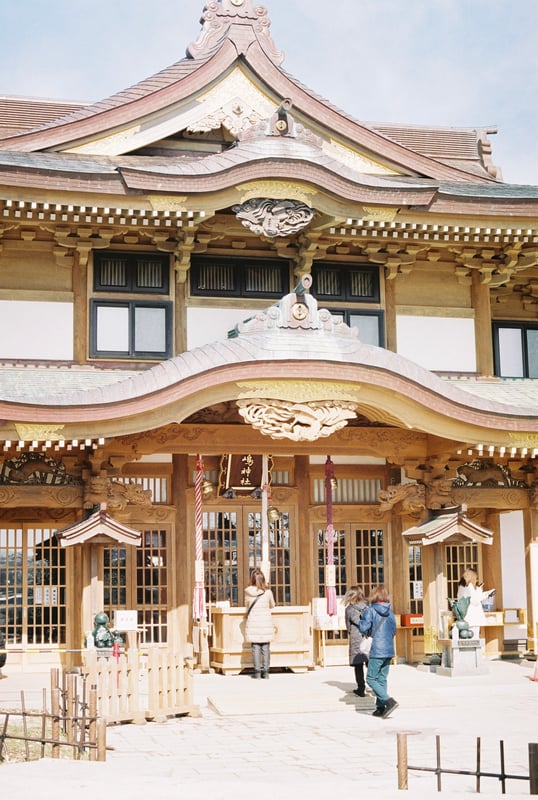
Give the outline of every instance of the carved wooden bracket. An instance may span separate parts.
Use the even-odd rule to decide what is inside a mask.
[[[300,280],[300,278],[311,271],[313,261],[317,259],[321,259],[325,257],[329,246],[329,242],[323,243],[319,242],[322,234],[309,232],[308,234],[303,233],[298,236],[296,241],[298,246],[297,254],[295,257],[294,276],[296,280]]]
[[[385,266],[387,280],[393,280],[399,275],[405,275],[410,273],[416,263],[418,253],[426,248],[416,245],[409,245],[404,249],[398,244],[385,244],[381,247],[378,245],[370,244],[366,246],[365,250],[371,262]]]
[[[95,249],[104,249],[110,246],[110,243],[114,233],[112,229],[100,229],[96,231],[91,227],[79,227],[75,230],[69,227],[55,228],[48,229],[54,233],[56,243],[62,248],[66,248],[76,250],[79,255],[79,263],[83,266],[87,265],[90,252]],[[60,250],[55,250],[54,253],[58,264]],[[65,264],[62,258],[61,265]]]
[[[456,275],[460,283],[469,284],[471,272],[476,269],[480,274],[480,282],[487,285],[491,288],[497,288],[508,284],[515,274],[538,264],[538,247],[525,247],[520,242],[500,251],[491,248],[477,248],[469,247],[460,249],[450,248],[456,255]]]

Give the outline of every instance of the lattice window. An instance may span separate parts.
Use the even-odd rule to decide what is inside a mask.
[[[141,547],[136,550],[136,603],[142,630],[142,642],[147,643],[167,642],[167,621],[168,603],[167,588],[168,582],[167,567],[168,563],[167,542],[167,534],[164,529],[143,530]]]
[[[213,603],[217,602],[228,601],[235,606],[242,604],[239,600],[238,551],[237,526],[238,516],[236,511],[225,512],[221,511],[205,511],[203,515],[203,542],[205,566],[205,579],[209,594],[209,602]]]
[[[115,477],[114,482],[131,483],[141,486],[145,490],[151,490],[151,502],[154,504],[168,504],[170,495],[169,490],[169,476],[138,476],[136,477],[130,476],[128,477]]]
[[[203,540],[205,567],[205,580],[210,603],[228,601],[234,606],[242,606],[244,602],[244,591],[249,582],[251,569],[262,566],[262,511],[257,509],[243,508],[239,510],[203,511]],[[267,576],[277,604],[282,605],[293,603],[295,598],[292,564],[292,542],[289,513],[281,509],[280,518],[275,522],[269,523],[269,557],[271,568]]]
[[[448,598],[454,599],[457,597],[459,582],[463,574],[466,569],[474,569],[480,576],[481,552],[478,544],[471,542],[446,545],[445,552],[446,563],[445,570],[447,581],[447,586]]]
[[[262,297],[279,298],[289,290],[289,265],[287,261],[279,261],[268,259],[255,259],[247,258],[237,259],[222,257],[193,256],[191,260],[191,268],[189,272],[190,288],[192,296],[209,296]]]
[[[356,582],[360,585],[367,597],[374,586],[384,584],[385,580],[384,555],[384,534],[383,529],[363,527],[354,527],[352,534],[353,547],[356,566]]]
[[[292,600],[291,571],[291,550],[289,513],[283,511],[280,515],[278,522],[270,523],[269,532],[270,546],[271,578],[270,582],[277,604],[282,605],[290,604]]]
[[[422,585],[422,545],[409,545],[408,550],[409,572],[409,579],[410,585],[409,589],[410,605],[410,613],[419,615],[423,613],[423,602],[422,597],[415,597],[415,588],[416,584]]]
[[[162,294],[168,294],[170,265],[169,257],[164,255],[145,253],[103,251],[94,253],[94,290],[97,291]]]
[[[378,303],[380,299],[380,288],[379,267],[370,265],[334,264],[319,262],[312,268],[313,283],[312,292],[317,298],[325,300],[343,301],[372,302]]]
[[[66,644],[66,586],[65,549],[60,547],[53,528],[36,528],[24,526],[20,528],[0,528],[0,626],[4,631],[8,643],[45,645],[46,644]]]
[[[383,481],[379,478],[342,478],[338,477],[336,489],[333,493],[333,502],[339,504],[369,504],[378,502],[378,493],[383,487]],[[322,504],[326,503],[325,477],[317,477],[313,479],[312,486],[313,504]]]
[[[347,590],[348,576],[347,570],[348,556],[346,545],[346,530],[335,528],[334,530],[333,545],[334,561],[336,577],[336,592],[337,596],[343,596]],[[316,533],[317,541],[318,563],[318,593],[320,597],[325,596],[326,585],[325,582],[325,566],[327,563],[327,547],[328,541],[326,528],[318,528]]]
[[[122,609],[126,609],[128,600],[127,571],[127,553],[126,548],[104,547],[103,556],[104,610],[112,621],[114,610]]]

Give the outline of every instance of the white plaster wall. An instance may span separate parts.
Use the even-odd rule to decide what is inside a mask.
[[[456,372],[476,372],[475,332],[474,320],[469,318],[397,315],[397,350],[399,354],[430,370]]]
[[[73,360],[73,304],[68,302],[0,301],[0,359],[11,359]]]
[[[187,349],[189,350],[212,342],[226,340],[228,332],[234,328],[238,323],[247,319],[257,312],[240,308],[187,308]]]
[[[524,534],[523,521],[523,515],[521,511],[515,511],[500,515],[501,552],[502,566],[502,582],[503,604],[505,608],[526,608],[527,603],[526,590]]]

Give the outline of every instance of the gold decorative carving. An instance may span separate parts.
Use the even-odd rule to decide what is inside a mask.
[[[366,156],[340,144],[333,139],[329,142],[324,142],[323,149],[328,155],[356,172],[373,174],[392,175],[398,174],[397,172],[381,164]]]
[[[294,403],[283,401],[260,399],[256,401],[246,400],[237,400],[239,412],[247,422],[263,434],[275,439],[289,439],[293,441],[312,441],[329,436],[346,425],[348,420],[356,417],[356,404],[348,402],[325,401]]]
[[[363,219],[367,220],[378,221],[391,222],[395,219],[399,212],[399,208],[381,207],[371,207],[363,206],[363,213],[364,211]]]
[[[520,434],[509,432],[507,437],[514,447],[532,449],[538,449],[538,434],[534,434],[530,433],[526,434]]]
[[[57,425],[46,425],[15,423],[15,428],[20,441],[57,441],[62,438],[62,432],[65,426],[63,424]]]
[[[236,187],[241,193],[240,197],[241,203],[262,197],[277,199],[292,199],[301,202],[310,207],[312,206],[312,198],[316,195],[315,191],[305,188],[299,188],[297,184],[281,181],[259,181],[240,184]]]
[[[346,402],[356,402],[358,392],[360,388],[358,385],[324,381],[246,381],[236,383],[239,393],[237,397],[241,400],[251,398],[256,399],[266,397],[269,389],[272,396],[279,399],[296,403],[314,401],[326,401],[329,396],[334,401]]]
[[[158,211],[166,211],[185,212],[187,209],[186,205],[187,197],[183,196],[155,195],[148,195],[148,199],[153,210]]]

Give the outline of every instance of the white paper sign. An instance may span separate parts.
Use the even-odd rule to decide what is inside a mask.
[[[113,627],[120,632],[136,631],[138,626],[137,621],[137,610],[114,610],[114,616]]]

